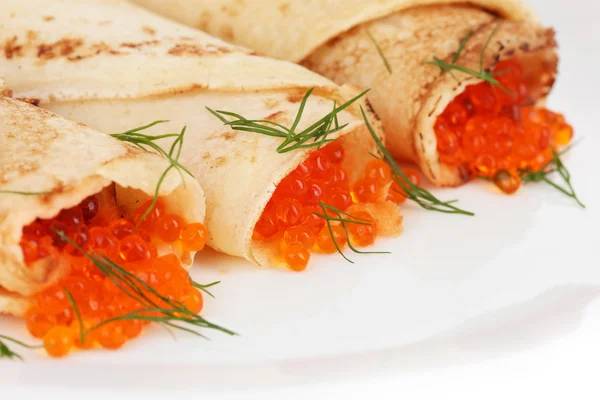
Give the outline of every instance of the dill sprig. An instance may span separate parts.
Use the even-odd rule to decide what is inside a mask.
[[[300,104],[299,109],[292,125],[290,128],[270,120],[250,120],[236,113],[219,110],[214,110],[208,107],[206,109],[230,128],[237,131],[251,132],[279,138],[283,139],[282,144],[275,150],[279,153],[284,153],[298,149],[315,147],[320,148],[325,144],[333,141],[328,136],[345,128],[349,124],[339,125],[337,114],[347,108],[366,94],[368,90],[365,91],[338,107],[334,101],[333,110],[322,118],[307,128],[300,132],[295,132],[301,120],[308,99],[315,88],[310,88],[304,96]],[[226,117],[234,118],[229,121]]]
[[[64,291],[67,297],[67,298],[73,309],[77,318],[79,331],[80,333],[80,343],[84,343],[85,336],[84,331],[84,327],[83,322],[80,311],[72,295],[66,288],[67,287],[63,287],[63,291]]]
[[[415,202],[424,209],[434,211],[452,214],[459,214],[471,216],[475,215],[474,213],[461,209],[453,205],[457,200],[447,201],[443,201],[437,198],[431,193],[425,189],[413,184],[406,176],[399,167],[391,155],[385,148],[380,140],[377,136],[369,122],[364,110],[361,105],[361,111],[367,127],[380,152],[391,168],[392,172],[392,178],[402,190],[404,195],[409,199]]]
[[[191,279],[190,280],[193,287],[199,289],[213,298],[215,298],[215,296],[207,289],[221,283],[221,281],[217,281],[207,284],[203,285],[196,282]]]
[[[570,150],[572,147],[568,147],[561,152],[560,153],[552,149],[553,156],[552,159],[537,171],[533,171],[525,169],[519,169],[520,178],[524,182],[545,182],[567,196],[573,198],[582,208],[586,208],[586,207],[577,196],[571,182],[571,175],[561,159],[560,156]],[[564,182],[567,187],[565,188],[552,180],[547,176],[555,172],[557,172]]]
[[[496,86],[508,94],[514,95],[496,79],[493,77],[504,74],[507,71],[491,71],[484,69],[483,62],[484,54],[492,39],[499,29],[499,25],[497,25],[488,37],[483,47],[479,56],[479,71],[457,64],[458,60],[468,41],[473,36],[473,29],[469,30],[467,34],[461,39],[459,47],[452,59],[451,63],[448,63],[439,58],[434,56],[433,60],[425,63],[439,67],[443,73],[450,73],[454,79],[458,81],[457,77],[454,75],[453,70],[458,71],[473,76],[489,83],[493,86]]]
[[[390,75],[394,74],[393,73],[390,65],[382,50],[380,46],[373,36],[372,35],[369,30],[365,30],[367,35],[374,45],[386,68]]]
[[[458,60],[467,43],[474,33],[473,29],[471,28],[470,28],[466,35],[460,40],[459,45],[459,46],[452,59],[452,64],[455,64]],[[480,60],[481,62],[481,57]]]
[[[5,342],[11,342],[21,347],[28,349],[37,349],[43,346],[37,346],[29,345],[25,343],[10,337],[0,334],[0,358],[4,358],[13,359],[23,360],[22,356],[14,352]]]
[[[323,214],[315,213],[313,214],[325,220],[332,240],[339,254],[348,262],[353,263],[343,252],[336,240],[332,227],[332,222],[339,222],[345,233],[345,234],[349,248],[355,253],[360,254],[391,254],[388,252],[364,252],[357,249],[352,245],[349,234],[347,224],[364,225],[370,225],[374,224],[374,221],[357,217],[320,201],[319,205],[323,211]],[[329,215],[329,212],[335,215],[333,216]]]
[[[236,333],[206,320],[189,309],[179,301],[171,299],[159,293],[152,287],[110,259],[94,252],[88,253],[71,240],[62,231],[53,230],[64,240],[73,246],[87,258],[119,289],[130,298],[143,305],[143,308],[130,313],[108,319],[90,328],[80,336],[83,343],[87,334],[109,323],[126,320],[149,321],[190,333],[202,337],[206,337],[193,329],[188,328],[184,325],[189,325],[193,327],[214,329],[232,335],[236,335]],[[76,305],[69,293],[66,293],[79,320],[80,327],[84,327]]]
[[[154,208],[158,201],[161,185],[168,174],[172,169],[176,169],[181,176],[182,182],[185,183],[182,171],[193,177],[193,174],[179,162],[180,157],[184,141],[184,137],[187,127],[183,127],[180,133],[172,133],[154,136],[140,133],[140,132],[162,123],[169,122],[165,120],[158,120],[149,124],[120,133],[115,134],[111,134],[111,136],[122,141],[129,142],[146,151],[150,148],[154,150],[168,160],[170,164],[163,173],[159,179],[156,188],[152,203],[140,217],[136,223],[137,228],[141,223]],[[168,152],[154,142],[159,139],[170,138],[176,137],[171,146]]]
[[[171,133],[153,136],[139,133],[159,124],[170,122],[166,120],[158,120],[149,124],[132,129],[121,133],[111,134],[111,136],[122,141],[129,142],[146,151],[150,148],[154,150],[169,160],[169,162],[180,170],[184,171],[188,174],[193,177],[193,175],[189,170],[179,163],[178,158],[179,157],[173,158],[173,154],[174,148],[179,142],[183,142],[183,138],[186,128],[185,126],[180,133]],[[169,152],[167,152],[160,146],[154,142],[158,140],[173,137],[177,138],[173,143]],[[180,154],[181,149],[179,149]]]
[[[31,192],[25,191],[5,190],[0,190],[0,194],[12,194],[17,195],[34,196],[51,194],[51,192],[49,191]]]

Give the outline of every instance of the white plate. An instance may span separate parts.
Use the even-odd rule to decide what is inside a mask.
[[[600,273],[599,240],[600,180],[596,171],[600,140],[597,130],[599,82],[598,63],[599,27],[592,25],[600,19],[600,5],[591,1],[531,1],[546,24],[556,26],[561,49],[561,73],[549,106],[566,114],[582,141],[566,158],[577,192],[589,208],[584,211],[568,198],[542,184],[528,187],[513,197],[500,195],[484,182],[453,190],[434,190],[440,198],[460,198],[460,205],[478,214],[473,218],[432,213],[405,206],[405,233],[398,239],[381,241],[376,250],[391,250],[393,255],[352,256],[356,263],[350,264],[335,256],[315,258],[307,271],[301,274],[274,270],[258,270],[244,262],[208,251],[201,254],[192,273],[197,282],[223,281],[214,290],[217,300],[207,298],[204,316],[241,334],[235,338],[207,330],[210,341],[178,334],[176,340],[157,328],[117,352],[79,352],[59,362],[25,351],[26,363],[0,363],[0,385],[3,393],[49,393],[87,397],[99,390],[170,391],[184,388],[213,393],[247,389],[246,396],[264,396],[277,388],[278,398],[287,398],[295,393],[321,393],[327,386],[355,395],[383,377],[400,378],[416,371],[433,374],[437,366],[450,368],[450,377],[467,371],[475,376],[493,367],[518,377],[534,361],[545,362],[550,355],[562,356],[579,347],[570,338],[579,337],[584,350],[572,362],[587,362],[599,352],[593,338],[600,337],[600,326],[593,322],[600,314]],[[20,337],[28,337],[19,321],[2,318],[2,332]],[[501,359],[501,365],[489,364]]]

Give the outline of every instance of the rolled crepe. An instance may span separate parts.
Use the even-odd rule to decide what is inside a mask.
[[[353,87],[340,87],[328,80],[295,64],[258,57],[249,51],[226,43],[198,31],[164,19],[126,2],[92,0],[51,2],[10,0],[4,3],[0,12],[2,24],[0,43],[4,43],[3,69],[16,97],[35,98],[42,106],[106,132],[118,132],[159,119],[171,121],[149,132],[162,133],[188,126],[180,161],[193,172],[206,191],[207,205],[206,226],[210,234],[208,245],[219,251],[245,258],[258,265],[273,265],[275,258],[271,250],[252,239],[254,227],[279,182],[308,157],[314,148],[302,149],[282,154],[275,152],[282,140],[256,133],[233,131],[204,107],[235,112],[249,119],[268,119],[290,127],[298,111],[299,103],[309,88],[316,88],[307,104],[298,130],[304,129],[331,112],[334,102],[339,105],[358,94]],[[374,142],[361,116],[359,104],[355,104],[338,114],[340,125],[347,124],[345,128],[331,135],[328,139],[339,139],[346,149],[345,166],[351,181],[361,174],[374,148]],[[401,226],[397,208],[387,205],[381,233],[399,233]],[[372,119],[374,127],[381,136],[380,124]]]
[[[160,178],[169,166],[168,162],[160,156],[143,150],[24,102],[0,96],[0,175],[0,313],[23,315],[29,305],[29,298],[67,276],[70,271],[70,263],[61,262],[60,257],[51,255],[26,266],[19,242],[23,235],[23,228],[38,218],[52,218],[62,210],[75,206],[87,197],[114,188],[116,203],[121,213],[126,217],[130,216],[138,202],[153,198]],[[191,177],[171,171],[160,186],[159,195],[164,199],[165,208],[188,221],[202,222],[205,215],[205,198],[200,185]],[[182,265],[189,267],[192,263],[193,253],[178,253]],[[158,247],[159,253],[171,253],[172,249]]]
[[[150,9],[238,44],[244,45],[270,56],[302,64],[339,83],[346,82],[370,89],[369,100],[382,120],[389,150],[396,157],[416,163],[433,183],[440,186],[455,186],[463,183],[470,177],[455,166],[440,163],[434,127],[437,118],[453,100],[469,85],[480,83],[480,78],[455,72],[458,82],[449,73],[442,73],[438,67],[424,64],[435,56],[449,63],[462,40],[471,28],[474,32],[460,58],[460,65],[478,71],[480,54],[485,42],[498,24],[499,28],[485,54],[482,67],[492,69],[501,59],[520,58],[527,64],[526,79],[536,100],[543,101],[553,85],[558,60],[553,31],[542,27],[523,1],[477,0],[466,2],[458,0],[381,0],[375,1],[345,0],[340,2],[313,0],[292,2],[285,0],[250,1],[224,0],[208,1],[192,0],[134,0]],[[382,57],[389,63],[390,73]]]

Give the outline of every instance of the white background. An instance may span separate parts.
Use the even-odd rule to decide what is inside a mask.
[[[193,274],[198,281],[207,282],[220,278],[223,282],[215,290],[218,299],[207,301],[205,316],[242,334],[237,338],[226,338],[210,331],[210,343],[181,336],[176,343],[164,332],[155,331],[118,352],[83,352],[57,362],[26,353],[27,363],[0,363],[0,398],[106,398],[120,394],[156,397],[196,394],[210,398],[279,399],[312,398],[391,398],[532,399],[543,398],[599,399],[600,313],[600,234],[600,189],[596,172],[600,138],[597,132],[599,77],[600,3],[595,1],[529,0],[545,23],[557,29],[561,57],[560,76],[548,106],[564,112],[582,140],[567,159],[577,190],[589,209],[582,211],[569,200],[545,187],[527,187],[515,197],[502,197],[481,183],[456,190],[435,192],[442,198],[459,197],[462,205],[478,213],[475,219],[425,213],[409,207],[406,212],[405,234],[401,238],[379,244],[380,249],[393,251],[392,256],[354,257],[356,265],[320,257],[305,274],[294,274],[277,271],[258,271],[234,259],[205,252]],[[2,320],[3,332],[24,333],[14,320]]]

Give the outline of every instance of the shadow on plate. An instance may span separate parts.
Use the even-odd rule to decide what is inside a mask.
[[[49,368],[50,363],[36,364],[5,363],[0,368],[0,381],[4,384],[26,384],[32,387],[53,387],[62,386],[88,388],[134,389],[142,386],[148,389],[169,391],[175,388],[183,389],[216,390],[240,390],[327,381],[341,381],[372,376],[407,374],[423,369],[441,368],[489,359],[531,349],[558,339],[575,331],[581,326],[585,308],[600,296],[600,286],[582,285],[573,284],[554,287],[525,302],[475,317],[444,333],[404,346],[362,353],[298,360],[265,362],[256,364],[192,365],[163,366],[159,365],[74,365],[62,364],[57,368]]]

